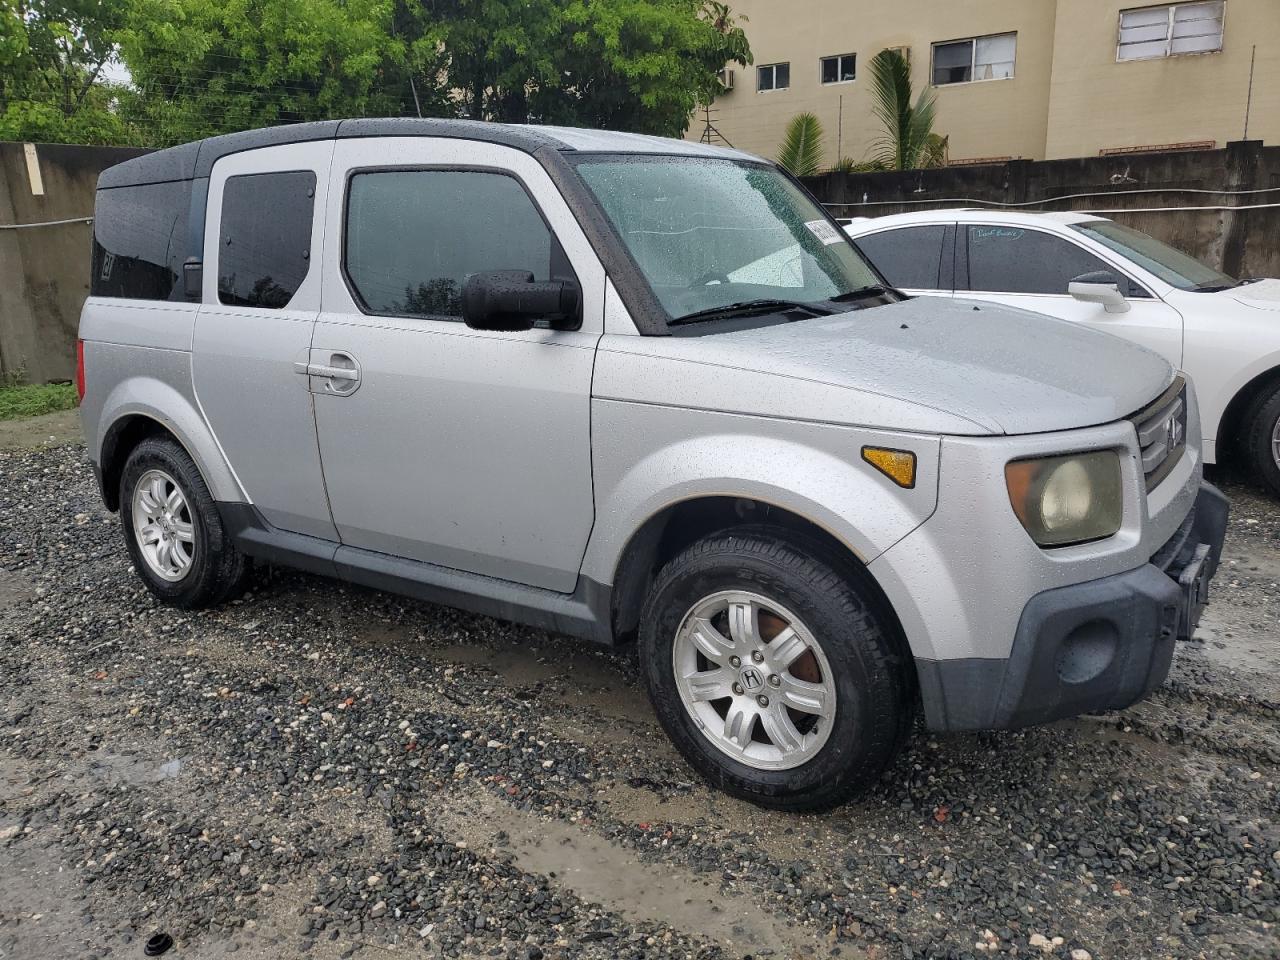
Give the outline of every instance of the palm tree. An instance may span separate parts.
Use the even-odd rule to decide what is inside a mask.
[[[874,102],[874,113],[884,127],[884,135],[874,141],[875,156],[873,161],[885,169],[899,170],[945,165],[947,138],[933,132],[935,117],[935,95],[927,85],[912,104],[912,86],[909,63],[899,51],[886,49],[877,54],[870,63]]]
[[[789,122],[783,143],[776,159],[779,165],[797,177],[816,176],[821,171],[823,133],[820,121],[813,113],[806,112],[798,114]]]

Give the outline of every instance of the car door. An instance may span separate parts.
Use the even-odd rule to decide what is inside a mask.
[[[333,143],[325,141],[259,149],[223,157],[212,167],[207,194],[203,270],[203,292],[192,343],[192,377],[199,404],[245,493],[270,524],[284,530],[336,540],[323,480],[310,393],[294,367],[307,358],[320,305],[323,222]]]
[[[1183,332],[1181,315],[1135,280],[1116,263],[1105,261],[1072,240],[1044,230],[995,222],[959,224],[957,235],[956,298],[991,300],[1084,324],[1129,339],[1158,352],[1177,368],[1182,366]],[[1076,277],[1101,270],[1114,274],[1126,299],[1126,312],[1110,313],[1102,305],[1077,300],[1068,293],[1069,282]]]
[[[954,224],[939,223],[898,227],[867,234],[853,238],[854,244],[892,286],[914,295],[951,296],[953,283]]]
[[[327,488],[341,542],[352,547],[566,593],[574,588],[594,516],[590,453],[590,391],[595,349],[603,327],[604,270],[549,176],[531,156],[505,146],[422,137],[338,141],[331,175],[325,262],[341,266],[325,279],[324,302],[312,350],[316,420]],[[576,279],[582,289],[583,321],[579,330],[478,331],[461,320],[459,296],[467,275],[491,270],[528,270],[537,280]]]

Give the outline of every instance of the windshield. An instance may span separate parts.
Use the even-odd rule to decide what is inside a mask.
[[[1235,279],[1144,233],[1111,221],[1091,221],[1071,225],[1073,229],[1094,239],[1143,267],[1162,280],[1183,290],[1218,290],[1237,285]]]
[[[817,204],[780,172],[767,165],[709,158],[630,155],[587,157],[578,160],[577,169],[673,322],[727,308],[782,301],[788,304],[819,304],[882,282]]]

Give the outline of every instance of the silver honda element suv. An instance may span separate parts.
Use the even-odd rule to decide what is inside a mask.
[[[902,744],[919,710],[931,730],[1008,728],[1133,704],[1165,680],[1176,640],[1194,629],[1221,551],[1228,505],[1203,479],[1194,388],[1156,354],[1105,334],[1012,308],[906,295],[887,286],[818,203],[776,165],[734,150],[619,133],[439,120],[341,120],[228,135],[153,153],[106,170],[97,189],[92,289],[80,323],[84,428],[107,508],[117,510],[138,575],[161,601],[190,609],[224,601],[241,586],[253,558],[606,643],[633,643],[659,720],[690,763],[720,788],[763,805],[796,810],[832,806],[876,779]]]

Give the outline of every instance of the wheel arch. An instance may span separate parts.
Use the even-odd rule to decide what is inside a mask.
[[[1235,392],[1220,418],[1216,434],[1217,461],[1222,462],[1224,455],[1237,456],[1248,416],[1257,400],[1271,390],[1280,389],[1280,362],[1254,376]]]
[[[103,414],[99,419],[98,440],[94,443],[92,452],[100,470],[102,495],[107,508],[114,511],[119,509],[118,488],[121,474],[129,455],[139,442],[150,436],[166,436],[183,448],[192,459],[216,501],[242,501],[246,499],[240,485],[203,417],[189,400],[167,383],[132,378],[117,386],[103,406]]]
[[[666,562],[703,536],[733,528],[768,526],[778,529],[780,535],[820,555],[856,582],[908,663],[913,663],[904,631],[887,595],[856,549],[816,522],[794,510],[751,497],[704,495],[669,503],[646,519],[626,542],[615,565],[610,614],[615,642],[628,643],[637,635],[641,608],[657,573]]]

